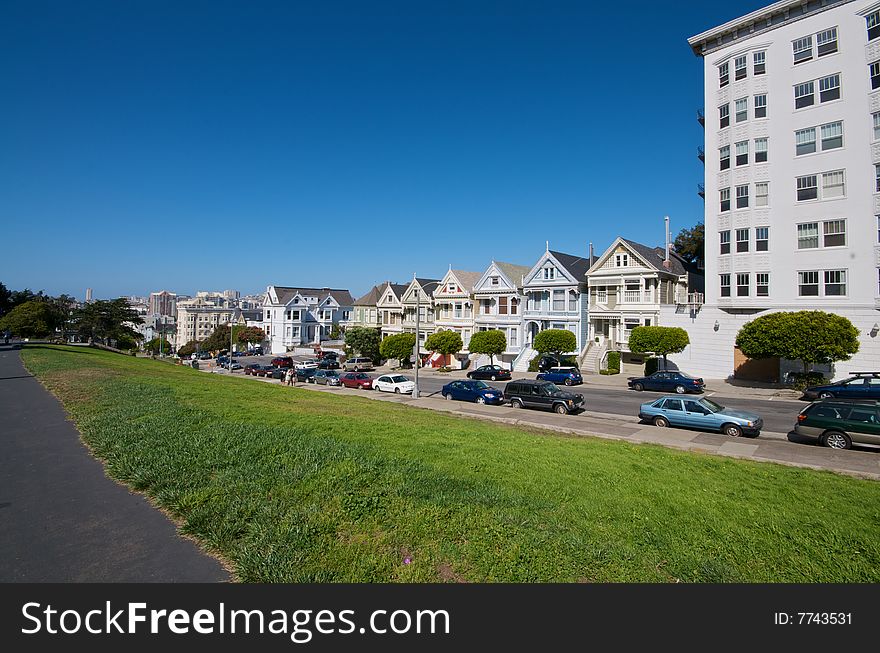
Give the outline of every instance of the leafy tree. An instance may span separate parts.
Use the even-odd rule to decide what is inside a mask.
[[[341,338],[342,334],[342,330],[337,322],[333,322],[329,335],[329,340],[337,340]]]
[[[494,357],[503,354],[507,347],[506,335],[501,330],[476,331],[472,336],[468,347],[470,352],[489,355],[491,364],[494,364]]]
[[[687,333],[684,329],[677,327],[647,326],[641,326],[633,328],[629,340],[629,348],[634,353],[650,353],[661,355],[664,361],[664,369],[668,369],[667,355],[681,352],[689,343],[689,338]]]
[[[0,282],[0,318],[7,313],[11,308],[10,302],[11,294],[10,292],[2,282]]]
[[[115,340],[115,348],[122,350],[128,350],[135,349],[137,345],[135,338],[123,333],[118,336]]]
[[[182,358],[190,357],[194,353],[198,350],[198,341],[189,341],[178,349],[177,354]]]
[[[772,358],[777,357],[790,360],[801,360],[806,374],[814,364],[826,364],[850,359],[859,349],[859,331],[847,318],[822,311],[799,311],[795,312],[778,312],[761,316],[745,324],[737,334],[736,345],[748,358]]]
[[[229,349],[230,345],[230,326],[223,324],[217,326],[208,338],[200,342],[200,346],[201,350],[214,351]]]
[[[0,319],[0,331],[9,330],[13,335],[23,338],[42,338],[54,333],[57,317],[50,305],[46,302],[38,300],[31,300],[17,306]]]
[[[541,354],[548,354],[559,360],[564,352],[570,352],[576,349],[577,343],[575,334],[568,330],[564,329],[548,329],[538,333],[535,337],[532,345],[533,349]]]
[[[130,325],[142,324],[143,320],[124,298],[120,298],[113,300],[97,300],[84,305],[72,313],[72,320],[82,338],[96,339],[105,344],[111,339],[116,340],[127,337],[138,341],[142,336]]]
[[[445,356],[455,354],[461,351],[463,347],[463,341],[460,335],[454,331],[446,330],[442,331],[438,331],[428,336],[425,343],[425,348],[430,351],[441,354]]]
[[[265,332],[260,327],[246,327],[236,326],[234,329],[234,337],[237,342],[245,344],[258,344],[264,342],[266,338]]]
[[[705,234],[705,227],[703,223],[699,223],[690,229],[682,229],[676,237],[673,244],[675,252],[687,261],[691,263],[696,263],[704,260]]]
[[[381,356],[387,359],[396,359],[400,361],[401,366],[406,367],[410,366],[410,357],[414,351],[416,337],[414,333],[402,333],[386,337],[380,344],[380,352]]]
[[[374,360],[378,360],[380,356],[380,345],[381,337],[379,329],[364,327],[351,327],[345,330],[344,336],[346,347],[356,355],[368,357]]]
[[[164,338],[156,337],[144,344],[144,350],[154,354],[164,353],[165,354],[171,354],[173,350],[169,342]]]

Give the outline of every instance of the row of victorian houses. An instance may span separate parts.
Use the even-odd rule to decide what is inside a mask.
[[[704,285],[702,272],[667,248],[646,246],[620,237],[602,254],[595,257],[591,243],[588,254],[578,255],[551,250],[549,245],[532,266],[493,261],[483,272],[449,269],[441,279],[415,277],[405,285],[384,281],[356,300],[347,290],[269,286],[264,296],[262,322],[272,353],[282,353],[316,345],[329,338],[334,325],[345,327],[359,326],[380,329],[382,337],[405,332],[416,333],[417,321],[421,348],[428,364],[461,366],[484,363],[483,357],[471,356],[467,346],[474,332],[497,329],[506,335],[507,347],[499,362],[516,371],[525,371],[535,352],[532,347],[536,334],[547,329],[566,329],[575,334],[578,348],[574,352],[584,370],[598,371],[608,351],[620,351],[627,360],[629,334],[635,326],[660,324],[661,309],[699,310]],[[465,348],[447,361],[424,350],[425,338],[441,329],[460,333]]]

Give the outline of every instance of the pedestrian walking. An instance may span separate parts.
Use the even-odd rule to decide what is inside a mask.
[[[285,374],[284,381],[287,386],[291,386],[292,384],[293,368],[291,367],[292,368],[288,368]]]

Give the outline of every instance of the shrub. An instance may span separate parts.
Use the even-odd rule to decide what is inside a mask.
[[[620,371],[620,359],[621,357],[620,352],[613,351],[608,353],[607,366],[609,371],[613,369],[615,373]]]
[[[541,354],[538,354],[532,358],[529,363],[528,370],[530,372],[538,372],[538,366],[542,356]]]
[[[614,375],[619,374],[619,369],[606,369],[604,370],[600,370],[600,374],[603,375]]]
[[[819,372],[809,372],[807,373],[791,373],[789,378],[791,379],[790,385],[794,390],[802,391],[811,386],[825,384],[825,378],[823,374]]]

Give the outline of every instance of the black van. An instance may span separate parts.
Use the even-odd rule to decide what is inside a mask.
[[[521,379],[509,382],[504,389],[504,399],[514,408],[527,408],[548,409],[560,414],[566,414],[583,408],[584,396],[561,389],[552,382],[546,381]]]

